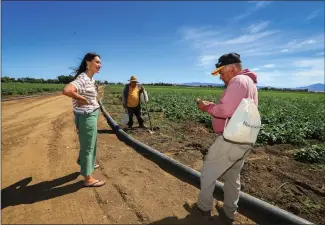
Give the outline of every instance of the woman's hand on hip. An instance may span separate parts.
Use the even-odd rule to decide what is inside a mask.
[[[87,99],[85,98],[86,99],[78,100],[77,99],[77,103],[78,107],[80,107],[84,105],[89,105],[89,103]]]

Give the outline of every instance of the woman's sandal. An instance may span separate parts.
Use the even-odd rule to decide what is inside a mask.
[[[88,185],[84,184],[84,187],[101,187],[102,186],[107,182],[98,180],[96,181],[95,182],[91,184],[86,184]]]

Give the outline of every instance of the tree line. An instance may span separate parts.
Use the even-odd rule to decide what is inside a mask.
[[[35,83],[54,84],[66,84],[70,83],[73,79],[73,76],[71,75],[60,75],[56,79],[52,79],[34,78],[27,77],[17,78],[11,78],[7,76],[1,77],[1,82],[6,83]],[[108,81],[104,81],[96,80],[96,83],[99,84],[108,84]]]
[[[54,79],[32,78],[28,77],[17,78],[13,78],[6,76],[5,76],[1,78],[1,82],[6,83],[35,83],[54,84],[66,84],[70,83],[73,79],[73,75],[61,75]],[[183,86],[185,87],[190,85],[186,85],[167,83],[160,82],[158,83],[145,83],[142,85],[153,86]],[[96,80],[97,85],[98,84],[113,85],[124,85],[124,83],[120,82],[115,82],[117,83],[112,82]]]
[[[1,82],[6,83],[15,83],[13,82],[22,83],[34,83],[55,84],[66,84],[70,83],[73,79],[73,75],[61,75],[54,79],[32,78],[28,77],[16,78],[11,78],[7,76],[5,76],[1,78]],[[284,88],[266,87],[262,87],[258,89],[261,91],[279,91],[284,92],[282,91],[295,92],[308,92],[308,89],[302,89]],[[155,83],[146,83],[142,85],[153,86],[170,86],[187,87],[191,87],[190,85],[176,84],[170,83],[159,82]],[[107,85],[123,85],[122,81],[117,83],[105,81],[96,80],[96,83],[100,85],[104,84]],[[201,85],[195,87],[199,87],[218,88],[222,89],[226,88],[223,86]]]
[[[287,88],[283,88],[267,87],[262,87],[264,88],[259,88],[259,91],[274,91],[289,92],[308,92],[308,89],[301,89]]]
[[[217,88],[222,88],[222,89],[226,86],[222,85],[218,86],[212,85],[197,85],[193,86],[195,85],[180,84],[166,83],[162,82],[159,82],[155,83],[145,83],[142,85],[153,86],[169,86],[186,87],[200,87]]]

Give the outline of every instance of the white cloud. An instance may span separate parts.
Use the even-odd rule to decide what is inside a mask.
[[[245,44],[249,43],[254,42],[264,37],[266,37],[276,33],[276,31],[266,31],[261,33],[255,34],[247,34],[231,39],[219,44]]]
[[[275,66],[275,64],[267,64],[262,67],[266,68],[274,68]]]
[[[270,23],[270,21],[262,21],[260,22],[255,24],[251,24],[248,28],[246,28],[249,33],[257,33],[261,31],[266,29]]]
[[[281,72],[279,71],[266,72],[264,71],[260,71],[257,73],[257,77],[258,85],[261,86],[281,86],[277,84],[281,81]]]
[[[205,66],[213,64],[213,62],[215,62],[218,58],[218,56],[214,55],[202,55],[204,56],[200,56],[199,62],[198,65],[201,66],[205,67]]]
[[[263,8],[272,2],[270,1],[253,1],[251,2],[256,2],[255,8],[258,9]]]
[[[264,8],[272,2],[270,1],[248,1],[248,3],[253,3],[254,5],[254,6],[249,8],[246,12],[234,18],[235,21],[237,21],[249,16],[255,12],[263,8]]]
[[[298,86],[304,86],[305,84],[320,83],[324,83],[324,59],[322,58],[314,58],[312,59],[301,59],[297,60],[292,63],[293,67],[294,66],[298,68],[293,72],[292,78],[294,78],[293,80],[297,87]]]
[[[286,46],[289,48],[299,48],[304,46],[305,45],[312,44],[316,43],[316,41],[311,39],[307,40],[304,40],[299,42],[296,40],[288,42]]]
[[[203,55],[214,55],[218,56],[227,52],[237,52],[246,57],[269,56],[285,53],[285,54],[303,52],[314,50],[323,50],[324,46],[324,35],[315,35],[307,38],[298,37],[292,41],[292,37],[290,33],[287,35],[285,31],[275,30],[268,30],[258,33],[248,33],[247,30],[242,33],[233,33],[220,29],[218,31],[218,35],[212,30],[200,28],[190,28],[192,29],[183,30],[183,40],[185,36],[189,44]]]
[[[281,69],[277,69],[273,71],[268,72],[260,71],[258,73],[258,79],[259,85],[264,86],[287,87],[295,88],[296,87],[306,86],[315,83],[324,83],[324,58],[306,58],[296,59],[292,58],[292,59],[281,60],[283,63]]]
[[[311,20],[317,17],[319,14],[321,10],[319,9],[312,11],[305,20],[304,22],[307,23]]]
[[[260,71],[260,68],[253,68],[250,70],[255,72],[256,71]]]
[[[294,88],[298,87],[305,86],[316,83],[324,83],[324,58],[287,58],[278,60],[283,63],[279,66],[274,64],[266,64],[261,67],[252,68],[250,70],[257,73],[258,86],[269,86],[287,88]],[[268,67],[276,68],[270,71],[262,69]],[[206,78],[205,82],[210,82],[212,81]],[[207,72],[208,76],[207,77],[212,76]]]
[[[221,32],[215,31],[219,29],[215,28],[214,30],[214,28],[210,26],[206,26],[206,27],[195,28],[189,27],[182,27],[180,30],[181,34],[182,33],[184,41],[185,40],[200,40],[215,36],[219,34]]]
[[[324,48],[324,34],[323,34],[316,36],[312,36],[308,38],[297,40],[293,40],[288,42],[282,46],[284,48],[279,52],[288,53],[295,53],[308,51],[315,50],[319,50]]]
[[[236,21],[243,19],[248,16],[252,14],[254,12],[249,11],[236,17],[233,19]]]
[[[297,59],[292,61],[288,60],[284,61],[283,69],[278,69],[267,72],[261,70],[257,73],[258,77],[258,85],[263,86],[283,87],[292,88],[298,87],[305,86],[316,83],[324,83],[324,59],[320,58],[315,58],[313,59]]]
[[[299,33],[293,30],[283,29],[270,29],[269,25],[272,21],[266,20],[255,22],[249,24],[243,29],[238,25],[225,26],[221,28],[215,29],[207,26],[199,28],[189,28],[185,33],[183,29],[183,40],[186,36],[186,42],[193,48],[197,55],[197,62],[194,63],[201,74],[209,74],[215,68],[214,64],[221,55],[231,52],[235,52],[240,53],[244,68],[255,67],[250,70],[258,73],[258,85],[280,87],[293,87],[304,86],[313,83],[324,82],[324,58],[320,58],[324,56],[324,30],[322,29],[319,33],[315,32],[313,33],[300,31]],[[297,58],[300,54],[304,58]],[[214,79],[208,77],[205,79]]]
[[[292,64],[297,67],[308,68],[315,69],[319,69],[323,68],[324,70],[324,59],[322,58],[316,58],[312,59],[303,59],[295,60]]]

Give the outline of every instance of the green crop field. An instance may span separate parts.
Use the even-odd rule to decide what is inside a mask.
[[[1,88],[1,95],[4,96],[26,95],[34,94],[38,93],[51,92],[61,91],[64,86],[64,84],[50,84],[30,83],[2,83]]]
[[[272,144],[291,144],[297,146],[307,145],[307,141],[312,140],[319,142],[325,142],[325,97],[324,93],[316,93],[259,91],[259,108],[262,120],[262,127],[257,142],[258,145]],[[209,115],[198,110],[194,99],[199,98],[210,101],[217,102],[221,96],[223,90],[216,88],[184,87],[162,87],[146,86],[149,97],[149,102],[148,104],[149,110],[153,116],[158,113],[163,114],[165,119],[169,122],[188,121],[195,121],[206,124],[212,130],[211,118]],[[122,86],[110,85],[105,90],[111,95],[106,97],[120,99]],[[305,156],[297,154],[297,158]],[[318,154],[324,154],[325,158],[325,151]]]

